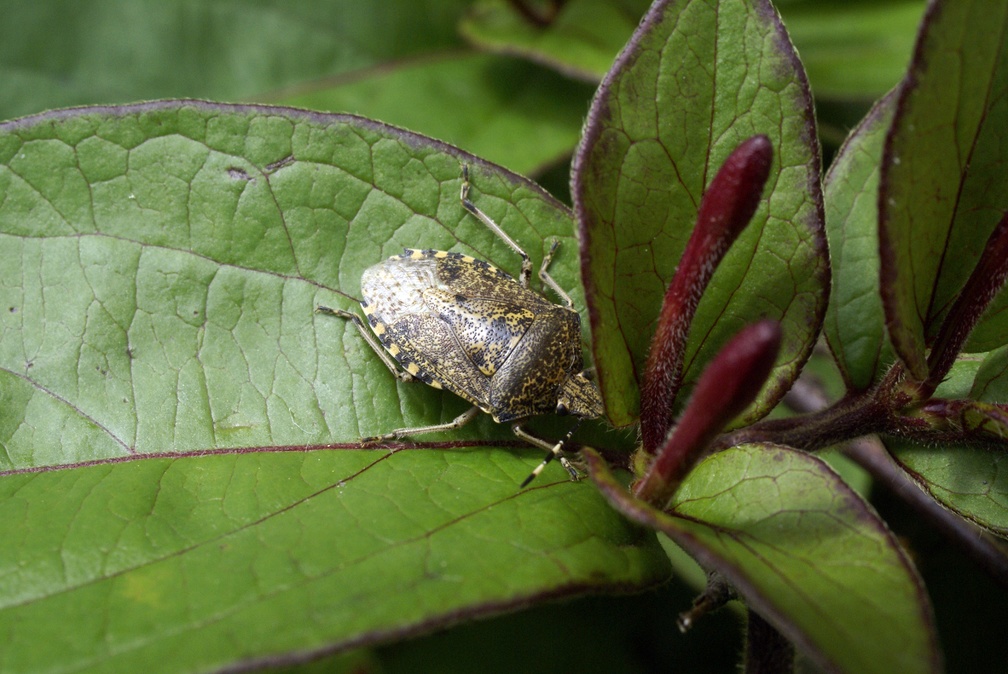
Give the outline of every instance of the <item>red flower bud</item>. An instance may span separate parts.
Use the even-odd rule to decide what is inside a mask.
[[[687,473],[699,460],[714,437],[755,399],[771,372],[780,348],[781,334],[780,324],[772,320],[764,320],[746,327],[727,343],[703,372],[677,425],[657,454],[644,477],[634,488],[634,495],[662,509]]]
[[[641,407],[641,430],[644,450],[652,454],[663,442],[672,421],[672,404],[681,384],[683,355],[690,326],[700,299],[714,272],[728,249],[750,221],[760,201],[772,160],[772,148],[767,136],[757,135],[740,144],[725,161],[705,192],[698,212],[696,224],[665,296],[643,377]]]

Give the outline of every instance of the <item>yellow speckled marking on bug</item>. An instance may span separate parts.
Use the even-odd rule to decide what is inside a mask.
[[[518,279],[484,261],[460,253],[412,248],[364,270],[361,280],[361,307],[377,343],[357,316],[349,312],[321,307],[317,310],[353,320],[368,343],[400,381],[420,380],[434,387],[447,389],[475,406],[449,423],[394,430],[378,439],[389,439],[457,428],[483,410],[498,422],[511,422],[541,414],[572,414],[580,418],[596,418],[603,412],[600,392],[583,370],[580,318],[569,298],[546,271],[557,244],[551,248],[539,270],[539,278],[560,296],[565,306],[554,304],[530,289],[531,262],[526,254],[504,231],[468,199],[468,170],[464,165],[461,198],[463,206],[523,257]],[[528,484],[554,456],[559,456],[565,439],[553,444],[525,432],[517,422],[511,426],[518,437],[549,450],[547,456],[522,485]],[[574,480],[579,476],[570,463],[559,457]],[[398,371],[389,356],[404,370]]]

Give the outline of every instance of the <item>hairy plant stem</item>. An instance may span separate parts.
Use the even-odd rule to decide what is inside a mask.
[[[902,390],[904,374],[901,368],[893,367],[876,387],[867,391],[851,394],[831,405],[796,417],[766,420],[721,436],[713,444],[710,450],[714,451],[740,444],[759,442],[778,444],[809,451],[813,451],[866,435],[889,433],[899,435],[910,435],[925,432],[925,423],[899,415],[897,411],[907,406],[913,399]]]
[[[955,442],[1003,449],[1004,445],[992,436],[966,433],[955,412],[958,401],[928,398],[926,388],[921,388],[920,383],[908,378],[902,366],[898,364],[893,366],[874,389],[851,394],[831,405],[800,416],[762,421],[745,428],[719,436],[709,449],[715,451],[739,444],[758,442],[780,444],[808,451],[813,451],[869,435],[887,435],[927,444]]]
[[[748,613],[744,670],[745,674],[780,674],[794,671],[795,650],[791,642],[760,616],[750,606]]]

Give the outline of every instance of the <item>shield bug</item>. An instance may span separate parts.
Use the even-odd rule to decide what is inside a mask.
[[[523,430],[520,420],[544,414],[574,415],[580,419],[599,417],[603,410],[599,390],[583,368],[580,318],[570,298],[546,271],[559,243],[554,242],[539,268],[539,279],[556,293],[564,305],[555,304],[530,289],[531,259],[517,243],[469,199],[468,167],[464,165],[460,197],[463,207],[511,247],[523,260],[518,279],[486,262],[463,254],[434,250],[409,249],[365,270],[361,278],[362,306],[370,331],[355,313],[321,306],[316,311],[351,320],[391,372],[403,383],[418,380],[438,389],[445,388],[474,406],[450,422],[420,427],[398,429],[369,440],[379,441],[459,428],[483,410],[499,423],[511,423],[516,436],[548,451],[546,457],[520,486],[525,486],[556,456],[575,480],[579,473],[559,454],[574,428],[559,443],[550,443]]]

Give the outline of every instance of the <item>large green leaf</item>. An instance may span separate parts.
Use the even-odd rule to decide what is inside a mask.
[[[56,112],[0,125],[0,443],[2,447],[0,632],[6,637],[0,667],[6,670],[93,668],[126,672],[152,661],[191,671],[284,655],[294,657],[412,633],[551,596],[646,586],[666,577],[668,563],[658,544],[611,511],[590,485],[569,483],[561,469],[549,469],[534,487],[519,493],[516,486],[542,454],[517,449],[509,430],[484,419],[407,451],[361,450],[359,437],[405,426],[449,420],[467,407],[460,399],[422,385],[398,385],[350,324],[312,312],[318,303],[352,309],[362,268],[409,246],[460,250],[516,270],[516,256],[459,205],[460,161],[472,164],[473,198],[539,259],[552,236],[563,240],[554,275],[580,302],[570,212],[535,186],[441,143],[362,119],[264,107],[164,102],[136,106]]]
[[[709,570],[717,570],[735,586],[743,600],[824,668],[848,672],[940,672],[941,660],[931,607],[921,580],[908,557],[880,517],[823,462],[809,454],[782,447],[749,445],[734,447],[706,458],[685,479],[666,513],[633,498],[610,474],[596,454],[588,453],[592,474],[614,507],[640,523],[667,534]]]
[[[1008,208],[1008,181],[1004,180],[1004,159],[1008,150],[1008,0],[957,0],[934,3],[927,12],[908,74],[903,83],[882,164],[879,205],[882,264],[882,288],[890,336],[897,352],[914,376],[923,381],[927,373],[926,348],[973,269],[994,228]],[[973,350],[988,351],[1008,341],[1008,293],[1002,293],[971,341]]]
[[[6,476],[0,482],[0,529],[4,537],[0,626],[5,642],[0,664],[4,671],[78,670],[137,671],[156,661],[161,671],[205,670],[282,655],[295,657],[427,631],[447,623],[529,604],[541,599],[655,581],[662,570],[641,532],[630,529],[589,487],[560,479],[519,495],[514,486],[528,465],[501,449],[437,452],[406,451],[254,452],[178,459],[156,458],[68,470]]]
[[[871,386],[895,358],[885,331],[885,318],[879,286],[880,265],[878,239],[878,179],[884,141],[893,116],[896,96],[894,92],[881,99],[849,137],[836,156],[824,181],[827,231],[832,265],[832,293],[824,324],[824,332],[849,388],[863,390]]]
[[[748,413],[749,419],[766,413],[786,389],[812,349],[828,296],[828,267],[819,176],[819,160],[810,95],[801,67],[774,10],[766,3],[684,1],[655,3],[597,93],[576,158],[572,181],[575,206],[582,232],[583,272],[592,322],[594,355],[609,417],[618,426],[636,421],[642,370],[664,293],[691,232],[703,192],[727,155],[742,141],[755,134],[767,134],[774,149],[774,161],[763,202],[750,225],[728,253],[700,302],[684,358],[684,381],[688,387],[719,348],[744,325],[766,317],[781,321],[784,334],[781,353],[770,384]]]

